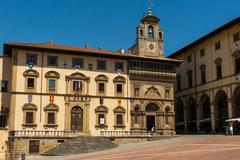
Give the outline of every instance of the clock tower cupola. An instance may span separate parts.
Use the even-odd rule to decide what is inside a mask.
[[[149,1],[149,5],[147,14],[144,14],[143,18],[140,21],[140,23],[138,27],[137,26],[137,31],[136,44],[129,48],[129,53],[135,55],[150,57],[162,57],[164,56],[163,51],[163,30],[158,25],[158,21],[159,23],[160,19],[152,14],[152,5],[150,0]]]

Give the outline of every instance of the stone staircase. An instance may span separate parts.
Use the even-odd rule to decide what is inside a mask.
[[[42,155],[47,156],[61,156],[75,154],[87,153],[89,152],[100,151],[117,147],[119,145],[117,145],[109,140],[108,138],[101,137],[83,136],[79,136],[68,140],[67,141],[62,143],[56,147],[49,150],[43,153],[42,154]]]

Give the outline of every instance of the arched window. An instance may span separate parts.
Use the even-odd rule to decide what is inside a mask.
[[[138,124],[138,113],[140,109],[140,105],[136,105],[134,109],[134,113],[135,117],[134,115],[135,119],[133,120],[135,120],[135,124]]]
[[[163,35],[162,32],[159,32],[159,40],[162,40],[163,39]]]
[[[169,120],[170,108],[168,107],[166,107],[165,112],[165,124],[168,125],[169,125]]]
[[[140,36],[143,37],[143,31],[144,30],[140,29]]]
[[[235,61],[235,71],[236,73],[240,73],[240,51],[238,51],[233,54]]]
[[[45,123],[44,127],[55,127],[59,126],[57,124],[57,112],[59,111],[59,107],[55,104],[53,104],[51,103],[44,107],[45,115],[46,119],[45,117]]]
[[[154,27],[153,26],[149,26],[148,29],[148,38],[154,38]]]
[[[221,58],[217,58],[215,61],[216,67],[216,77],[217,79],[222,78],[222,59]]]
[[[158,104],[156,103],[152,103],[154,102],[147,104],[146,108],[145,106],[145,111],[148,112],[156,112],[160,110],[160,108]]]
[[[37,107],[36,105],[31,103],[26,103],[28,104],[23,105],[22,109],[23,111],[23,122],[22,126],[27,127],[33,127],[35,128],[37,126],[36,121],[36,115]]]
[[[188,70],[187,72],[188,80],[188,87],[192,87],[193,78],[192,75],[192,70]]]

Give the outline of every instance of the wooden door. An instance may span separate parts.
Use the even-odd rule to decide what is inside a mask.
[[[83,112],[81,108],[77,106],[75,108],[74,106],[72,110],[71,111],[71,130],[74,131],[82,131],[83,129]]]

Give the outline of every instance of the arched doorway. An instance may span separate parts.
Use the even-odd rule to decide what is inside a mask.
[[[228,119],[228,105],[227,96],[225,92],[221,90],[219,91],[218,91],[215,97],[215,116],[216,132],[219,133],[224,133],[224,130],[225,120]]]
[[[232,96],[233,104],[232,102],[233,110],[233,118],[240,118],[240,86],[239,86],[237,87],[236,87],[233,93],[233,98]],[[240,123],[236,121],[236,122],[233,123],[234,133],[235,134],[239,134],[240,132]]]
[[[74,131],[83,131],[83,111],[81,107],[77,106],[76,106],[72,108],[71,113],[71,130]]]
[[[200,114],[199,127],[200,131],[204,132],[205,133],[210,133],[211,131],[211,114],[210,109],[211,111],[210,106],[210,99],[208,95],[206,94],[205,94],[201,96],[200,101],[199,110]]]
[[[187,114],[188,128],[188,132],[191,133],[196,133],[197,131],[196,115],[196,103],[194,99],[195,98],[190,97],[192,98],[189,98],[187,105]]]
[[[148,104],[147,104],[145,108],[146,114],[146,125],[147,131],[151,131],[152,127],[156,128],[156,112],[160,110],[159,105],[155,103],[150,103]]]
[[[175,107],[175,120],[176,132],[179,133],[183,133],[184,131],[184,106],[182,101],[180,100],[178,100]]]

